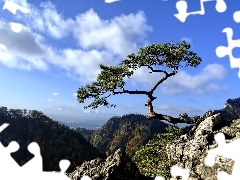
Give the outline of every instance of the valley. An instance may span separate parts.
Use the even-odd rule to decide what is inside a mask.
[[[89,161],[96,158],[105,158],[111,156],[119,149],[134,161],[139,162],[144,153],[148,153],[151,149],[145,147],[149,143],[156,148],[154,138],[161,142],[164,139],[159,139],[159,137],[168,137],[172,140],[178,137],[182,134],[188,133],[192,126],[181,127],[173,126],[162,121],[156,120],[148,120],[146,116],[139,114],[128,114],[121,116],[114,116],[106,120],[87,120],[80,122],[79,121],[61,122],[53,120],[42,112],[34,110],[8,109],[7,107],[0,107],[0,124],[7,123],[11,125],[0,134],[0,142],[6,147],[10,142],[14,140],[18,142],[21,148],[18,152],[13,153],[12,157],[21,165],[23,165],[33,157],[27,150],[27,145],[31,142],[37,142],[41,148],[41,152],[43,159],[43,169],[46,171],[58,171],[59,169],[58,163],[62,159],[67,159],[71,161],[71,166],[68,170],[68,172],[72,172],[76,167],[81,165],[84,161]],[[240,98],[228,99],[225,104],[224,108],[218,110],[214,110],[213,114],[220,113],[223,118],[230,122],[231,120],[240,118]],[[175,135],[170,137],[171,131],[174,133],[179,132]]]

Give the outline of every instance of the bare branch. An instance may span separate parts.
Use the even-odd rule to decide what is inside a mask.
[[[112,95],[112,94],[107,95],[109,96],[103,97],[106,99]]]
[[[148,66],[149,70],[150,68],[152,72],[162,72],[166,74],[164,75],[168,75],[168,72],[163,70],[155,70],[150,66]]]
[[[125,93],[132,94],[143,94],[148,95],[148,92],[146,91],[140,91],[136,90],[134,91],[124,90],[124,87],[123,89],[122,87],[123,91],[121,91],[117,92],[113,91],[113,94],[121,94]]]
[[[175,75],[177,73],[173,72],[169,74],[167,72],[167,75],[158,81],[149,92],[152,93],[153,93],[153,90],[154,92],[159,85],[160,84],[165,81],[165,80],[171,76]]]

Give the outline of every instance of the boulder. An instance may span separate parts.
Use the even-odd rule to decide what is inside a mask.
[[[98,158],[90,161],[84,162],[81,166],[77,167],[75,171],[69,174],[66,175],[73,180],[80,180],[82,176],[86,175],[90,177],[93,180],[149,180],[154,178],[152,178],[146,177],[141,174],[138,169],[134,162],[132,162],[130,158],[126,154],[121,152],[121,149],[119,149],[112,155],[107,157],[105,160],[103,159]]]

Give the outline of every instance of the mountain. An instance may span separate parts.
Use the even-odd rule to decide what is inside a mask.
[[[185,127],[183,130],[173,126],[169,126],[164,133],[160,133],[146,144],[140,147],[132,158],[138,168],[137,173],[140,171],[143,175],[150,177],[162,176],[168,179],[172,177],[170,171],[172,166],[179,162],[182,167],[190,167],[190,175],[192,179],[215,179],[219,169],[231,174],[233,166],[233,161],[225,158],[216,158],[217,163],[212,167],[210,168],[205,165],[204,159],[209,149],[216,149],[217,143],[214,137],[218,132],[224,133],[227,143],[229,143],[239,138],[239,133],[240,119],[233,119],[233,117],[239,117],[240,113],[240,98],[227,100],[223,109],[215,110],[213,115],[210,117],[205,117],[193,136],[189,136],[184,134],[190,130],[191,126]],[[126,145],[124,146],[131,136],[133,132],[140,131],[138,135],[139,136],[143,133],[145,138],[146,130],[144,127],[143,122],[152,122],[150,121],[143,121],[145,117],[142,115],[131,114],[120,117],[112,117],[100,130],[87,130],[83,128],[78,128],[77,130],[82,133],[84,137],[99,146],[98,148],[104,150],[104,147],[108,152],[117,147],[127,150]],[[74,178],[80,178],[83,173],[89,172],[90,177],[105,177],[109,175],[104,172],[108,172],[109,167],[113,167],[114,171],[118,171],[123,172],[120,166],[118,151],[117,149],[113,154],[107,158],[106,163],[102,160],[97,159],[84,163],[81,167],[76,169],[71,175],[78,175]],[[132,172],[120,173],[126,175],[132,176]],[[130,146],[134,147],[138,141],[133,141]],[[125,165],[127,163],[123,163],[127,169],[131,169],[131,165]],[[108,166],[103,168],[99,168],[100,163]],[[159,129],[158,125],[154,124],[153,128]],[[145,126],[150,132],[151,126]],[[136,128],[137,124],[143,128]],[[134,179],[141,179],[139,178],[131,178]],[[131,179],[125,177],[124,179]],[[222,167],[228,167],[223,169]]]
[[[239,119],[240,117],[240,97],[238,98],[232,99],[228,99],[225,103],[223,108],[219,110],[213,110],[214,114],[220,113],[225,119],[229,121],[235,119]]]
[[[20,149],[16,152],[11,155],[16,161],[21,166],[29,161],[33,156],[27,149],[28,145],[32,142],[37,142],[40,147],[42,158],[43,156],[43,171],[60,171],[59,164],[60,160],[67,159],[72,163],[67,171],[71,171],[81,164],[85,161],[100,157],[105,157],[95,148],[80,134],[66,126],[54,121],[45,115],[41,112],[35,110],[29,111],[18,109],[7,109],[7,107],[0,107],[0,126],[4,123],[10,124],[7,128],[2,131],[0,135],[0,141],[5,147],[9,145],[10,142],[15,141],[20,145]]]
[[[158,133],[162,133],[168,125],[160,120],[148,120],[146,116],[138,114],[127,114],[129,115],[117,116],[113,117],[108,120],[106,124],[103,125],[100,129],[96,130],[87,130],[83,128],[76,128],[76,131],[81,133],[89,142],[101,152],[107,154],[105,155],[110,155],[114,152],[119,148],[120,148],[124,151],[131,157],[134,155],[135,151],[139,149],[141,146],[146,144],[150,140],[154,138]]]
[[[116,116],[109,119],[106,124],[103,125],[100,129],[96,130],[89,130],[80,127],[75,129],[79,132],[95,147],[101,152],[105,153],[108,155],[112,154],[114,151],[121,147],[128,155],[132,156],[136,150],[147,143],[147,141],[151,140],[156,134],[164,132],[165,128],[170,124],[159,120],[153,120],[149,121],[146,116],[138,114],[131,114],[127,115],[121,116]],[[228,99],[225,104],[224,108],[219,110],[214,110],[213,113],[214,114],[220,113],[227,121],[240,118],[240,98],[235,99]],[[185,127],[178,127],[184,129],[184,133],[188,133],[192,126],[193,125],[189,125]]]
[[[114,116],[118,115],[119,114],[112,113],[108,113],[96,110],[84,110],[76,108],[73,108],[62,106],[58,107],[55,107],[41,110],[43,111],[42,112],[52,119],[56,121],[63,122],[68,122],[72,121],[75,122],[94,123],[99,124],[104,124],[107,120],[108,119]]]

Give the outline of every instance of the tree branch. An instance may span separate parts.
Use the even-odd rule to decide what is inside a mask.
[[[148,68],[151,69],[152,72],[162,72],[166,74],[164,75],[168,75],[168,72],[163,70],[155,70],[150,66],[148,64]],[[151,72],[150,71],[150,73],[151,73]]]
[[[160,84],[165,81],[165,80],[171,76],[175,75],[177,73],[175,71],[171,73],[170,74],[165,71],[166,72],[165,75],[166,73],[165,77],[164,77],[157,82],[149,92],[149,93],[153,93],[153,90],[154,92],[159,85]]]
[[[145,106],[148,106],[148,110],[149,120],[154,119],[164,120],[169,122],[173,124],[181,123],[194,124],[192,128],[189,133],[189,135],[192,135],[195,131],[202,120],[206,117],[212,115],[212,113],[213,112],[209,111],[203,115],[203,117],[198,116],[192,117],[188,117],[188,115],[186,114],[180,114],[180,116],[179,118],[175,118],[170,116],[156,113],[155,112],[153,109],[152,101],[156,99],[156,97],[153,97],[152,92],[149,92],[148,97],[147,105],[146,103]]]
[[[118,94],[126,93],[131,94],[143,94],[148,95],[148,92],[146,91],[139,91],[137,90],[133,91],[125,90],[123,87],[122,90],[123,91],[115,92],[113,89],[112,93],[113,95]]]

